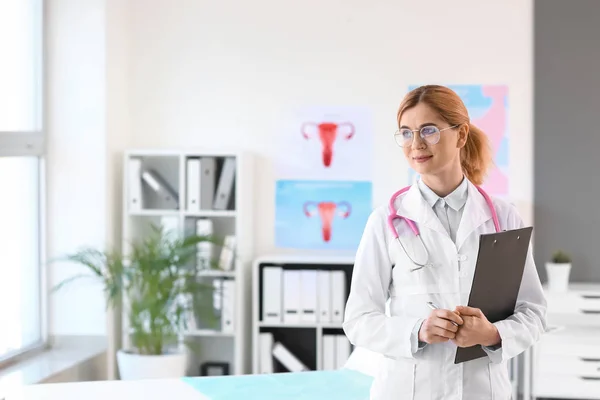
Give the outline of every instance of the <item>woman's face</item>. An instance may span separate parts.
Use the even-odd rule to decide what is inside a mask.
[[[405,110],[401,116],[399,133],[397,139],[401,144],[404,140],[403,150],[411,168],[421,175],[438,175],[454,168],[461,168],[460,161],[460,149],[464,146],[468,132],[468,128],[465,124],[449,129],[450,125],[446,122],[431,108],[425,103],[419,103],[415,107]],[[418,130],[424,128],[426,139],[422,139]],[[412,140],[410,140],[411,134],[405,129],[412,130]]]

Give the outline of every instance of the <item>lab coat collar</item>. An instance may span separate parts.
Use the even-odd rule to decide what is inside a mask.
[[[403,216],[412,220],[449,238],[448,233],[422,194],[417,183],[414,183],[402,198],[402,202],[396,202],[397,209],[397,215]],[[492,218],[491,212],[484,198],[473,183],[467,180],[468,188],[468,194],[461,220],[457,231],[456,240],[456,246],[458,250],[471,233],[484,223]]]
[[[414,221],[415,222],[449,237],[448,233],[431,207],[423,196],[419,188],[417,183],[414,183],[402,198],[401,204],[396,203],[398,208],[397,215],[405,217]]]
[[[461,220],[456,235],[456,244],[458,250],[471,233],[477,229],[483,224],[492,219],[492,213],[485,199],[478,189],[470,180],[468,183],[468,194],[467,199]]]

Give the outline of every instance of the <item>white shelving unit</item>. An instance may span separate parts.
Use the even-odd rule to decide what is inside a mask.
[[[303,322],[292,323],[280,322],[263,322],[262,317],[262,301],[263,285],[262,270],[268,266],[277,266],[286,269],[302,270],[306,269],[317,270],[340,270],[345,272],[346,286],[345,300],[349,293],[351,278],[354,261],[353,257],[340,257],[322,256],[314,257],[282,255],[260,257],[253,262],[252,285],[252,313],[253,317],[252,328],[252,369],[253,373],[259,373],[260,348],[259,337],[260,332],[271,332],[274,336],[274,340],[282,343],[302,362],[311,370],[323,370],[323,354],[322,343],[324,334],[332,334],[343,335],[342,323],[322,322],[311,323]],[[287,372],[285,368],[275,360],[274,365],[274,372]],[[347,346],[351,346],[349,341]]]
[[[214,329],[197,329],[186,332],[186,340],[192,340],[200,345],[199,355],[192,358],[188,374],[193,376],[200,375],[200,365],[205,362],[228,362],[230,374],[244,374],[250,369],[248,356],[250,341],[249,335],[250,295],[251,263],[253,255],[252,217],[253,213],[252,192],[253,163],[250,154],[234,151],[188,150],[130,150],[124,153],[123,196],[123,251],[127,254],[129,241],[143,237],[151,223],[159,225],[164,217],[170,217],[172,221],[177,221],[177,229],[180,234],[187,235],[195,232],[197,219],[211,219],[213,227],[213,233],[218,239],[230,235],[235,236],[235,260],[232,270],[208,270],[200,272],[198,278],[208,282],[217,279],[235,280],[234,332],[230,333]],[[200,159],[209,157],[216,159],[215,193],[225,160],[229,158],[235,159],[235,175],[232,197],[226,209],[212,209],[212,205],[199,210],[187,210],[187,160],[192,159]],[[177,194],[176,205],[166,206],[164,201],[159,201],[148,185],[142,182],[142,209],[130,205],[131,188],[129,184],[132,171],[130,161],[134,159],[141,160],[142,170],[154,170]],[[122,326],[122,348],[128,349],[129,344],[127,315],[123,313],[121,322]],[[219,261],[221,247],[215,246],[212,257],[214,263]]]
[[[303,256],[276,255],[260,257],[253,262],[252,273],[252,365],[252,373],[260,373],[260,345],[259,336],[261,332],[272,332],[275,337],[275,341],[280,340],[303,363],[311,370],[323,370],[323,334],[338,334],[343,335],[342,323],[321,322],[313,323],[300,322],[296,323],[276,322],[263,322],[262,317],[262,294],[263,290],[262,271],[267,266],[278,266],[284,269],[312,269],[341,270],[345,272],[346,278],[346,289],[344,305],[348,297],[350,288],[354,259],[353,257]],[[514,358],[509,364],[510,377],[514,395],[516,395],[519,383],[518,358]],[[274,362],[274,372],[287,372],[283,366]]]

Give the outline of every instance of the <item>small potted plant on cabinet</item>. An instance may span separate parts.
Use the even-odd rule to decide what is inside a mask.
[[[548,280],[548,290],[556,292],[563,292],[568,290],[569,278],[571,270],[571,257],[566,253],[560,250],[553,253],[551,261],[546,263],[546,269]]]
[[[201,317],[205,326],[216,323],[212,301],[204,301],[212,298],[213,287],[211,283],[204,283],[198,279],[198,267],[193,263],[198,242],[216,242],[212,237],[192,235],[185,237],[165,231],[159,226],[152,225],[147,237],[131,243],[127,257],[116,251],[103,251],[87,248],[67,256],[66,260],[83,265],[102,283],[108,308],[121,303],[128,321],[130,348],[117,351],[117,362],[121,379],[169,378],[185,376],[188,362],[188,353],[182,342],[190,318]],[[63,281],[54,289],[58,289],[69,282],[88,275],[81,274]]]

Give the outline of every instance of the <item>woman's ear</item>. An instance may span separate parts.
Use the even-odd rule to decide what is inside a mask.
[[[469,125],[465,123],[466,124],[461,124],[458,129],[458,134],[457,147],[460,148],[464,147],[467,141],[469,133]]]

